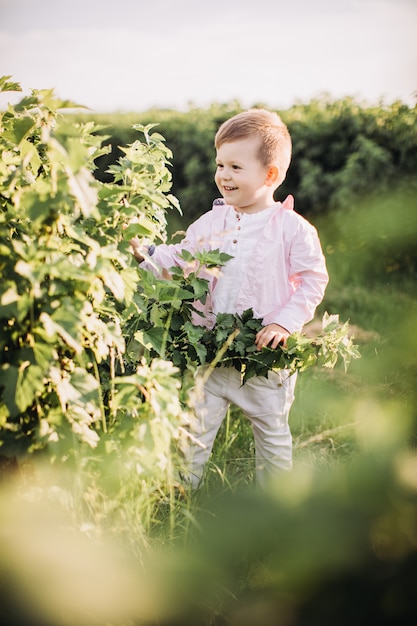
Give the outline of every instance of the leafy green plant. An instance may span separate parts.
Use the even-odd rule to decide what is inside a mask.
[[[126,147],[118,165],[112,168],[113,183],[100,184],[93,177],[94,161],[107,150],[101,147],[103,139],[92,122],[81,124],[68,121],[65,111],[78,105],[56,99],[52,91],[35,91],[0,114],[0,269],[2,277],[0,288],[0,456],[22,458],[36,451],[48,451],[50,459],[82,461],[83,470],[101,466],[100,455],[119,456],[119,475],[124,467],[136,468],[130,475],[147,482],[150,489],[172,482],[175,450],[181,435],[181,424],[188,419],[179,401],[178,380],[170,382],[174,370],[171,364],[158,360],[138,363],[134,372],[127,372],[124,366],[126,320],[141,313],[141,300],[137,295],[144,280],[129,250],[128,238],[134,234],[151,239],[165,237],[165,208],[179,205],[168,193],[170,185],[169,157],[171,153],[157,133],[151,133],[151,127],[135,127],[145,138]],[[19,85],[4,77],[0,81],[1,91],[20,90]],[[84,448],[97,451],[94,462]],[[132,462],[138,449],[143,461]],[[150,462],[148,455],[159,457],[160,463]],[[170,402],[168,411],[165,393],[169,394]]]
[[[215,328],[206,332],[202,338],[202,344],[207,348],[206,362],[217,365],[232,366],[242,372],[242,384],[254,376],[268,376],[268,371],[285,368],[291,372],[302,371],[315,365],[332,369],[340,359],[346,370],[351,359],[360,357],[357,346],[353,342],[353,337],[349,336],[349,326],[347,322],[340,324],[338,315],[324,314],[322,322],[322,332],[315,337],[310,337],[303,333],[293,333],[288,337],[286,345],[280,345],[275,349],[266,346],[259,351],[255,344],[256,333],[262,328],[262,320],[253,317],[253,309],[249,309],[240,314],[218,314]]]
[[[128,346],[128,359],[133,366],[146,350],[148,360],[157,357],[170,359],[182,374],[189,369],[193,370],[198,365],[206,362],[206,346],[200,342],[205,332],[205,327],[193,324],[193,314],[198,316],[197,301],[205,303],[208,287],[207,272],[214,272],[232,257],[215,249],[214,251],[197,252],[194,257],[187,251],[182,251],[182,258],[189,266],[186,272],[181,267],[172,267],[170,271],[171,279],[155,280],[152,274],[144,270],[140,270],[146,278],[141,285],[141,315],[132,317],[125,328],[130,339]]]
[[[253,376],[268,376],[268,371],[286,368],[289,372],[302,371],[315,365],[332,369],[340,359],[346,370],[351,360],[361,357],[350,333],[348,322],[340,323],[338,315],[323,314],[321,333],[312,338],[303,333],[292,333],[285,344],[273,349],[265,346],[260,352],[255,345],[256,335],[262,327],[262,320],[254,317],[252,309],[248,309],[241,314],[222,313],[217,315],[215,327],[211,329],[193,325],[191,321],[191,313],[194,308],[189,302],[196,297],[207,281],[197,276],[202,266],[200,265],[197,272],[191,273],[185,280],[179,268],[172,268],[174,280],[166,282],[158,291],[159,305],[154,299],[150,300],[146,316],[134,322],[137,329],[134,335],[135,341],[150,351],[150,355],[163,356],[172,360],[182,373],[199,365],[235,367],[242,375],[242,385]],[[207,262],[207,254],[199,255],[201,262]],[[217,264],[221,264],[223,259],[221,254],[216,260]],[[158,325],[155,325],[155,315],[159,315]],[[159,325],[165,325],[164,333]]]

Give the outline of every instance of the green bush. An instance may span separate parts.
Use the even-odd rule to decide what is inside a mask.
[[[388,105],[372,106],[362,105],[350,98],[334,101],[324,97],[305,104],[296,104],[287,110],[278,112],[289,127],[293,141],[293,158],[286,180],[279,192],[280,197],[290,193],[295,195],[301,213],[310,216],[340,206],[383,184],[388,188],[391,183],[414,174],[417,164],[417,152],[416,109],[399,102]],[[180,198],[187,223],[206,210],[218,192],[212,180],[214,172],[214,135],[219,125],[229,117],[243,109],[239,101],[226,104],[214,104],[206,109],[193,108],[186,112],[159,110],[115,115],[91,114],[87,116],[104,125],[114,152],[99,159],[97,177],[105,178],[107,166],[118,158],[117,146],[130,143],[132,136],[132,125],[137,122],[144,124],[156,123],[173,153],[173,192]]]
[[[153,363],[129,359],[126,350],[128,320],[141,313],[146,276],[138,268],[129,249],[128,237],[134,234],[151,240],[165,237],[165,208],[177,205],[174,197],[169,195],[171,176],[166,164],[170,154],[159,135],[137,125],[134,132],[145,137],[123,149],[123,157],[112,167],[113,183],[98,183],[93,176],[94,160],[104,153],[93,123],[78,124],[63,113],[74,104],[57,100],[51,91],[35,91],[1,114],[0,159],[0,268],[2,279],[0,290],[0,456],[23,462],[36,452],[56,462],[75,464],[92,479],[106,454],[108,466],[117,467],[120,488],[126,485],[126,474],[148,494],[163,484],[171,488],[176,478],[182,424],[189,419],[180,401],[178,373],[169,362],[154,358]],[[3,91],[20,89],[5,76],[0,83]]]
[[[368,106],[349,98],[334,100],[323,97],[305,104],[296,104],[287,110],[278,112],[289,127],[293,142],[293,158],[285,181],[277,192],[277,200],[283,200],[290,192],[295,198],[297,211],[314,223],[324,225],[324,218],[332,220],[338,210],[354,212],[357,205],[364,206],[369,196],[385,196],[400,186],[413,188],[414,175],[417,168],[417,139],[416,108],[397,102],[390,105]],[[215,154],[213,143],[215,133],[219,125],[230,116],[242,110],[239,101],[226,104],[214,104],[206,109],[191,108],[188,112],[157,110],[119,115],[83,114],[82,119],[93,119],[104,127],[100,132],[107,133],[111,151],[95,160],[98,168],[95,174],[99,180],[110,180],[107,168],[120,157],[119,147],[133,141],[132,124],[139,122],[143,124],[156,123],[173,154],[172,162],[173,192],[180,200],[183,216],[171,213],[167,230],[170,235],[185,228],[196,218],[211,207],[211,202],[220,195],[213,181]],[[392,268],[398,267],[397,275],[406,266],[410,272],[415,272],[417,248],[408,246],[403,255],[398,245],[395,254],[403,257],[398,261],[393,259]]]

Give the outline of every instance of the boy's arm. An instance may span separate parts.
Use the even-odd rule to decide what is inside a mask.
[[[289,279],[292,285],[293,292],[285,306],[274,310],[264,318],[264,323],[267,325],[277,323],[290,333],[301,331],[302,327],[313,318],[316,308],[322,301],[329,278],[320,242],[316,229],[309,223],[298,229],[290,246],[289,263]]]
[[[138,237],[134,237],[129,241],[132,251],[133,255],[135,259],[140,265],[145,259],[144,253],[151,257],[155,249],[155,245],[147,246],[143,246]]]
[[[187,230],[185,236],[182,241],[176,244],[165,244],[153,245],[147,248],[143,246],[138,238],[134,238],[130,240],[133,255],[142,268],[150,271],[156,275],[160,275],[173,266],[188,267],[189,263],[183,260],[180,256],[183,250],[187,250],[192,254],[203,247],[210,250],[208,240],[206,234],[210,232],[209,223],[209,212],[196,220]]]

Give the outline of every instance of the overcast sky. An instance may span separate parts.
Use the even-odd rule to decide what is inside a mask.
[[[412,105],[417,101],[417,0],[75,0],[0,0],[0,75],[11,75],[25,90],[53,88],[59,97],[76,101],[97,111],[141,111],[152,107],[186,109],[190,103],[200,106],[237,99],[245,106],[261,103],[279,109],[289,108],[296,101],[307,101],[325,92],[336,98],[350,95],[362,102],[377,103],[382,99],[386,104],[398,99]]]

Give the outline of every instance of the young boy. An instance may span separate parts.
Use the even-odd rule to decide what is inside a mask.
[[[274,201],[274,192],[284,181],[291,158],[291,139],[287,128],[276,113],[260,109],[252,109],[234,116],[221,125],[215,137],[217,167],[215,181],[223,199],[214,200],[212,209],[200,217],[188,229],[185,237],[178,245],[158,245],[152,253],[152,263],[146,261],[142,264],[149,269],[157,267],[162,271],[184,262],[177,256],[184,248],[190,251],[219,249],[233,257],[222,269],[220,277],[210,277],[209,292],[203,311],[204,317],[195,322],[213,327],[217,313],[240,313],[249,308],[253,308],[254,316],[263,320],[263,327],[256,336],[256,347],[260,350],[265,346],[276,347],[313,318],[316,307],[322,300],[328,280],[325,262],[316,230],[307,220],[293,211],[293,199],[290,195],[283,203]],[[290,409],[294,399],[295,374],[289,376],[287,371],[270,372],[268,377],[253,377],[242,386],[240,374],[235,368],[216,367],[204,382],[201,394],[196,394],[195,407],[197,425],[195,434],[201,445],[192,446],[190,453],[190,481],[193,488],[199,485],[217,433],[231,402],[237,405],[251,422],[255,442],[257,483],[263,487],[280,471],[292,468],[292,439],[288,421]],[[131,240],[134,255],[139,262],[144,262],[138,239]]]

